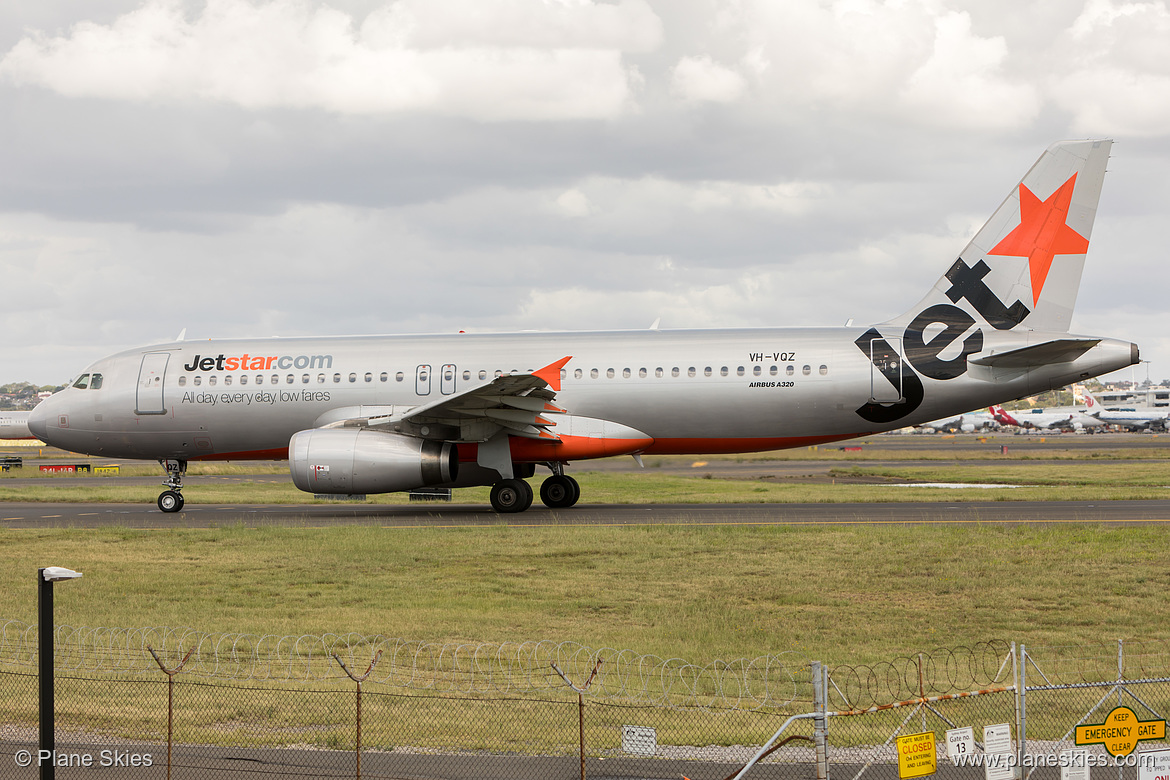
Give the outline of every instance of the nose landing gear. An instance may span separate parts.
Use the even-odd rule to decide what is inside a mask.
[[[157,500],[158,508],[165,513],[173,513],[182,510],[185,502],[181,493],[182,487],[182,480],[187,468],[187,461],[181,460],[166,459],[159,461],[167,473],[167,478],[162,484],[169,489],[160,494]]]

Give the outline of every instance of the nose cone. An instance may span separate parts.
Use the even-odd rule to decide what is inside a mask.
[[[48,421],[50,413],[49,406],[49,399],[46,399],[31,411],[27,422],[30,433],[38,439],[42,441],[47,441],[47,436],[49,428]]]

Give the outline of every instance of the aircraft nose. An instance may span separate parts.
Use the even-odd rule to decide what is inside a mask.
[[[28,419],[28,427],[33,436],[45,442],[48,431],[48,422],[50,413],[48,399],[47,399],[33,408]]]

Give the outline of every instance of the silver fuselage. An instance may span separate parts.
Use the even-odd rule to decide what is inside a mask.
[[[867,328],[748,329],[433,335],[185,341],[120,352],[90,365],[85,373],[103,375],[100,389],[70,387],[45,400],[34,413],[34,427],[49,443],[77,452],[121,458],[176,459],[285,459],[291,435],[377,406],[384,413],[420,406],[486,384],[500,373],[526,373],[569,355],[555,403],[571,415],[610,421],[644,433],[651,440],[642,453],[707,453],[763,451],[843,439],[907,426],[1030,395],[1130,365],[1136,358],[1136,346],[1107,338],[1072,361],[1004,371],[976,367],[943,381],[921,376],[921,401],[908,405],[858,343]],[[982,354],[1007,351],[1068,335],[986,329]],[[899,399],[905,414],[875,423],[857,411],[877,401],[897,410]],[[902,335],[882,325],[882,335],[894,340]]]

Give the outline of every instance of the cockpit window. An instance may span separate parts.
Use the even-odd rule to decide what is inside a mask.
[[[73,383],[72,387],[79,389],[86,389],[88,386],[90,378],[90,374],[83,374]]]
[[[94,373],[91,380],[90,385],[90,389],[96,390],[101,389],[103,381],[103,375],[99,373]]]

